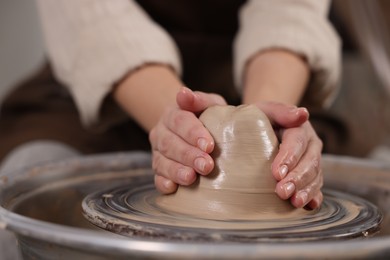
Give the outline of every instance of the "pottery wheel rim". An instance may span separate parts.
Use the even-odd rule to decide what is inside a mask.
[[[202,219],[202,223],[208,224],[199,224],[199,218],[192,219],[200,225],[196,226],[186,225],[186,221],[191,220],[190,216],[185,216],[183,225],[183,216],[172,214],[159,207],[160,212],[158,216],[150,214],[147,208],[151,207],[156,211],[156,206],[153,202],[158,194],[150,180],[146,178],[121,186],[113,187],[87,195],[82,202],[83,213],[87,220],[100,228],[129,237],[149,238],[176,241],[223,241],[242,242],[309,241],[351,238],[371,235],[377,232],[382,219],[382,215],[378,208],[371,203],[361,198],[333,190],[323,189],[324,201],[320,210],[312,217],[308,217],[302,225],[297,225],[297,220],[293,220],[290,226],[271,227],[273,221],[261,220],[258,228],[255,224],[260,221],[245,221],[247,227],[241,223],[239,228],[235,227],[236,221],[227,221],[222,222],[217,220]],[[352,211],[345,208],[345,203],[353,204]]]

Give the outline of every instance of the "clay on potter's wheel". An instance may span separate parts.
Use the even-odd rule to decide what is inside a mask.
[[[374,234],[379,228],[382,216],[378,209],[369,202],[357,197],[336,191],[324,190],[324,200],[320,209],[309,211],[292,207],[288,201],[281,200],[274,192],[276,183],[271,172],[271,164],[277,152],[278,142],[269,121],[263,113],[254,106],[224,107],[209,107],[199,118],[211,133],[215,141],[215,148],[212,154],[215,161],[215,167],[211,174],[199,177],[196,183],[188,187],[180,186],[176,193],[169,195],[159,194],[153,185],[153,175],[145,175],[121,186],[112,186],[108,185],[107,189],[90,194],[83,199],[82,206],[84,216],[92,223],[104,229],[129,237],[150,237],[169,240],[256,242],[287,241],[308,241],[338,238],[350,238]]]
[[[174,212],[205,218],[223,220],[267,219],[278,218],[288,218],[301,216],[311,213],[305,210],[295,208],[287,201],[282,200],[275,194],[276,181],[271,172],[271,164],[278,151],[278,141],[271,124],[265,114],[253,105],[243,105],[238,107],[230,106],[212,106],[202,113],[200,120],[209,131],[214,139],[215,147],[211,155],[216,163],[212,172],[206,176],[200,176],[194,185],[188,187],[182,186],[178,188],[177,192],[169,196],[164,196],[157,198],[157,204],[162,207]]]

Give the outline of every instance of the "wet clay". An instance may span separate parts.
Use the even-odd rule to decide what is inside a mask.
[[[271,164],[278,151],[278,141],[271,124],[265,114],[253,105],[243,105],[238,107],[230,106],[212,106],[202,113],[200,119],[213,137],[215,142],[215,147],[211,155],[216,163],[212,172],[206,176],[200,176],[194,184],[188,187],[180,186],[176,193],[156,198],[157,206],[172,212],[206,219],[227,220],[238,220],[287,218],[304,216],[309,213],[305,210],[295,208],[287,201],[282,200],[274,193],[276,182],[271,171]]]

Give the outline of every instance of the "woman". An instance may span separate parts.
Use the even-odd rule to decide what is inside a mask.
[[[295,207],[318,208],[322,201],[322,175],[320,165],[322,144],[308,120],[308,111],[295,105],[320,106],[328,104],[334,95],[339,72],[339,41],[326,18],[329,2],[305,0],[285,1],[276,0],[268,1],[182,1],[168,0],[163,2],[150,0],[136,1],[119,0],[115,1],[88,0],[82,1],[54,0],[42,0],[38,2],[47,44],[48,56],[56,78],[51,77],[51,73],[42,74],[24,85],[5,101],[1,124],[8,127],[0,129],[3,154],[27,141],[48,139],[69,145],[56,150],[75,150],[85,153],[145,149],[149,148],[147,133],[151,144],[156,187],[163,193],[175,192],[177,185],[190,185],[199,174],[206,175],[212,170],[214,163],[210,155],[214,145],[213,139],[196,117],[207,107],[218,104],[253,103],[267,114],[277,130],[281,141],[280,150],[273,163],[272,172],[277,181],[276,192],[282,199],[289,199]],[[25,106],[26,99],[20,98],[28,89],[39,96],[22,115],[19,108]],[[83,126],[78,122],[74,107],[78,108]],[[51,147],[45,150],[53,156],[55,148]],[[235,73],[229,73],[232,66]],[[38,108],[32,113],[31,107]],[[30,132],[26,137],[26,128]]]

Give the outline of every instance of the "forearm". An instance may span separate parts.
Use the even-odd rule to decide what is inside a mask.
[[[123,109],[148,132],[149,132],[159,119],[166,107],[176,104],[176,95],[182,85],[181,81],[169,67],[164,65],[147,65],[132,72],[122,80],[114,90],[114,96],[116,100]]]
[[[248,62],[244,76],[243,103],[254,103],[260,101],[274,101],[288,104],[297,105],[302,97],[309,80],[310,72],[309,68],[304,59],[297,55],[287,51],[275,49],[263,52],[258,54]]]

